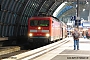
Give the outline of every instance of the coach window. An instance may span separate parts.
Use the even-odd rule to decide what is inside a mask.
[[[42,26],[49,26],[49,20],[41,20],[43,21],[39,21],[41,27]]]
[[[38,25],[38,21],[36,20],[37,21],[33,21],[33,23],[36,27]]]

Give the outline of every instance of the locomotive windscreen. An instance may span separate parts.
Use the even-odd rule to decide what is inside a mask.
[[[49,20],[30,20],[30,26],[49,26]]]

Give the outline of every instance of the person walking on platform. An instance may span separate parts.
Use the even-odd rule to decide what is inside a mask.
[[[78,30],[78,28],[75,28],[72,34],[74,41],[74,50],[76,50],[76,46],[78,51],[79,49],[79,38],[80,34]]]

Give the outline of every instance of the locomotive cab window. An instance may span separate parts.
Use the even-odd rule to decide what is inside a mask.
[[[49,20],[31,20],[30,22],[30,26],[49,26]]]

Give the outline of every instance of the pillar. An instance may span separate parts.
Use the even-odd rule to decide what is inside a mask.
[[[89,12],[88,21],[90,21],[90,2],[89,5]]]

